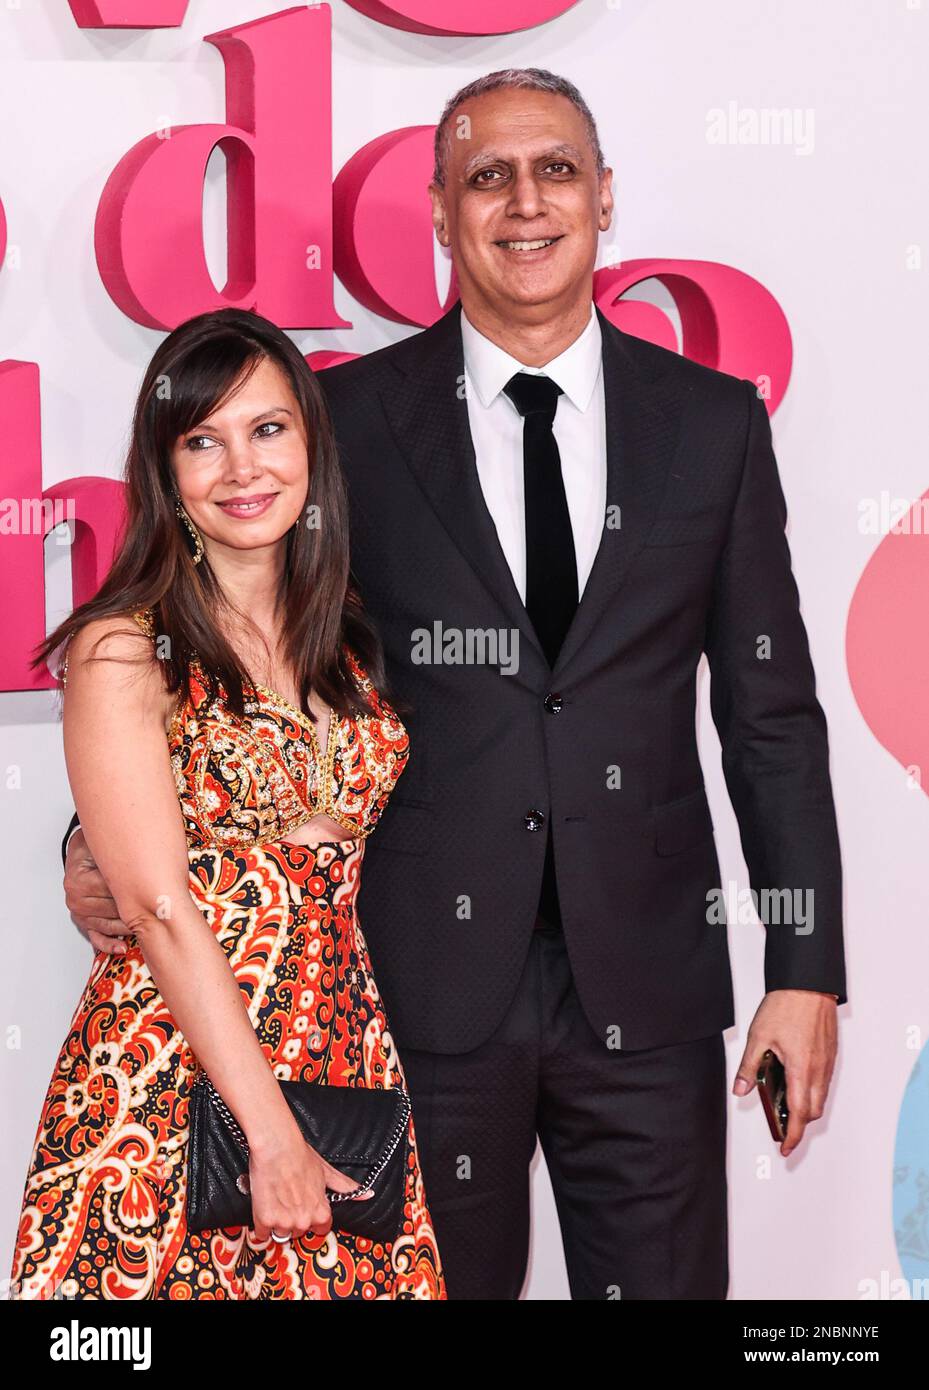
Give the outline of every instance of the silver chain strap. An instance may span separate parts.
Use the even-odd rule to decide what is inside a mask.
[[[401,1116],[387,1143],[385,1150],[363,1182],[353,1190],[344,1193],[326,1189],[327,1199],[331,1204],[355,1199],[370,1190],[393,1156],[407,1127],[411,1111],[411,1102],[408,1093],[399,1089],[397,1093],[401,1098]],[[205,1071],[200,1070],[193,1084],[204,1086],[213,1104],[225,1122],[227,1127],[248,1158],[250,1151],[246,1137],[229,1108]]]

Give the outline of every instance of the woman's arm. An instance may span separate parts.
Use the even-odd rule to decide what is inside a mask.
[[[86,841],[116,902],[120,918],[135,936],[154,980],[180,1030],[241,1125],[252,1147],[259,1151],[271,1135],[299,1131],[261,1048],[227,958],[189,891],[187,842],[164,730],[165,690],[156,658],[139,663],[141,635],[127,630],[125,619],[109,618],[92,622],[72,640],[63,711],[64,750],[72,792]],[[85,661],[100,637],[95,654],[108,659]]]

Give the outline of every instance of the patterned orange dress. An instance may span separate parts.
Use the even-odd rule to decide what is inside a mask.
[[[261,1244],[245,1227],[189,1233],[185,1219],[187,1106],[196,1060],[156,987],[133,935],[123,956],[98,953],[53,1071],[40,1119],[26,1184],[12,1273],[12,1298],[277,1300],[282,1299],[445,1299],[445,1285],[419,1168],[413,1120],[409,1126],[404,1221],[395,1240],[382,1244],[335,1232]],[[195,666],[191,696],[180,695],[167,738],[187,833],[190,891],[229,959],[263,1050],[276,1076],[342,1086],[405,1087],[403,1073],[376,985],[355,907],[365,840],[375,826],[410,752],[407,731],[348,650],[352,673],[376,704],[375,716],[331,717],[328,747],[322,755],[312,721],[274,692],[261,686],[239,720],[220,696],[210,702],[202,670]],[[286,835],[321,811],[353,833],[353,838],[308,847],[287,841]],[[153,613],[132,615],[154,637]]]

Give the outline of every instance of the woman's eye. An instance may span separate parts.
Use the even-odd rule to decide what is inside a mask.
[[[272,438],[287,428],[282,422],[268,421],[256,427],[255,435],[261,438]],[[204,452],[207,447],[217,442],[210,436],[204,435],[191,436],[185,443],[185,448],[191,452]]]

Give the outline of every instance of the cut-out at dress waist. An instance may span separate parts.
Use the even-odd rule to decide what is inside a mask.
[[[282,845],[289,848],[309,850],[334,847],[356,850],[368,837],[356,836],[339,839],[321,840],[311,843],[303,843],[289,840],[283,837],[271,838],[240,844],[203,843],[198,845],[188,844],[188,854],[191,856],[213,851],[239,853],[252,849],[266,849],[275,845]]]
[[[341,839],[321,840],[310,843],[293,841],[283,838],[265,843],[275,843],[288,845],[295,848],[306,849],[335,846],[349,846],[357,847],[362,837],[346,837]]]

